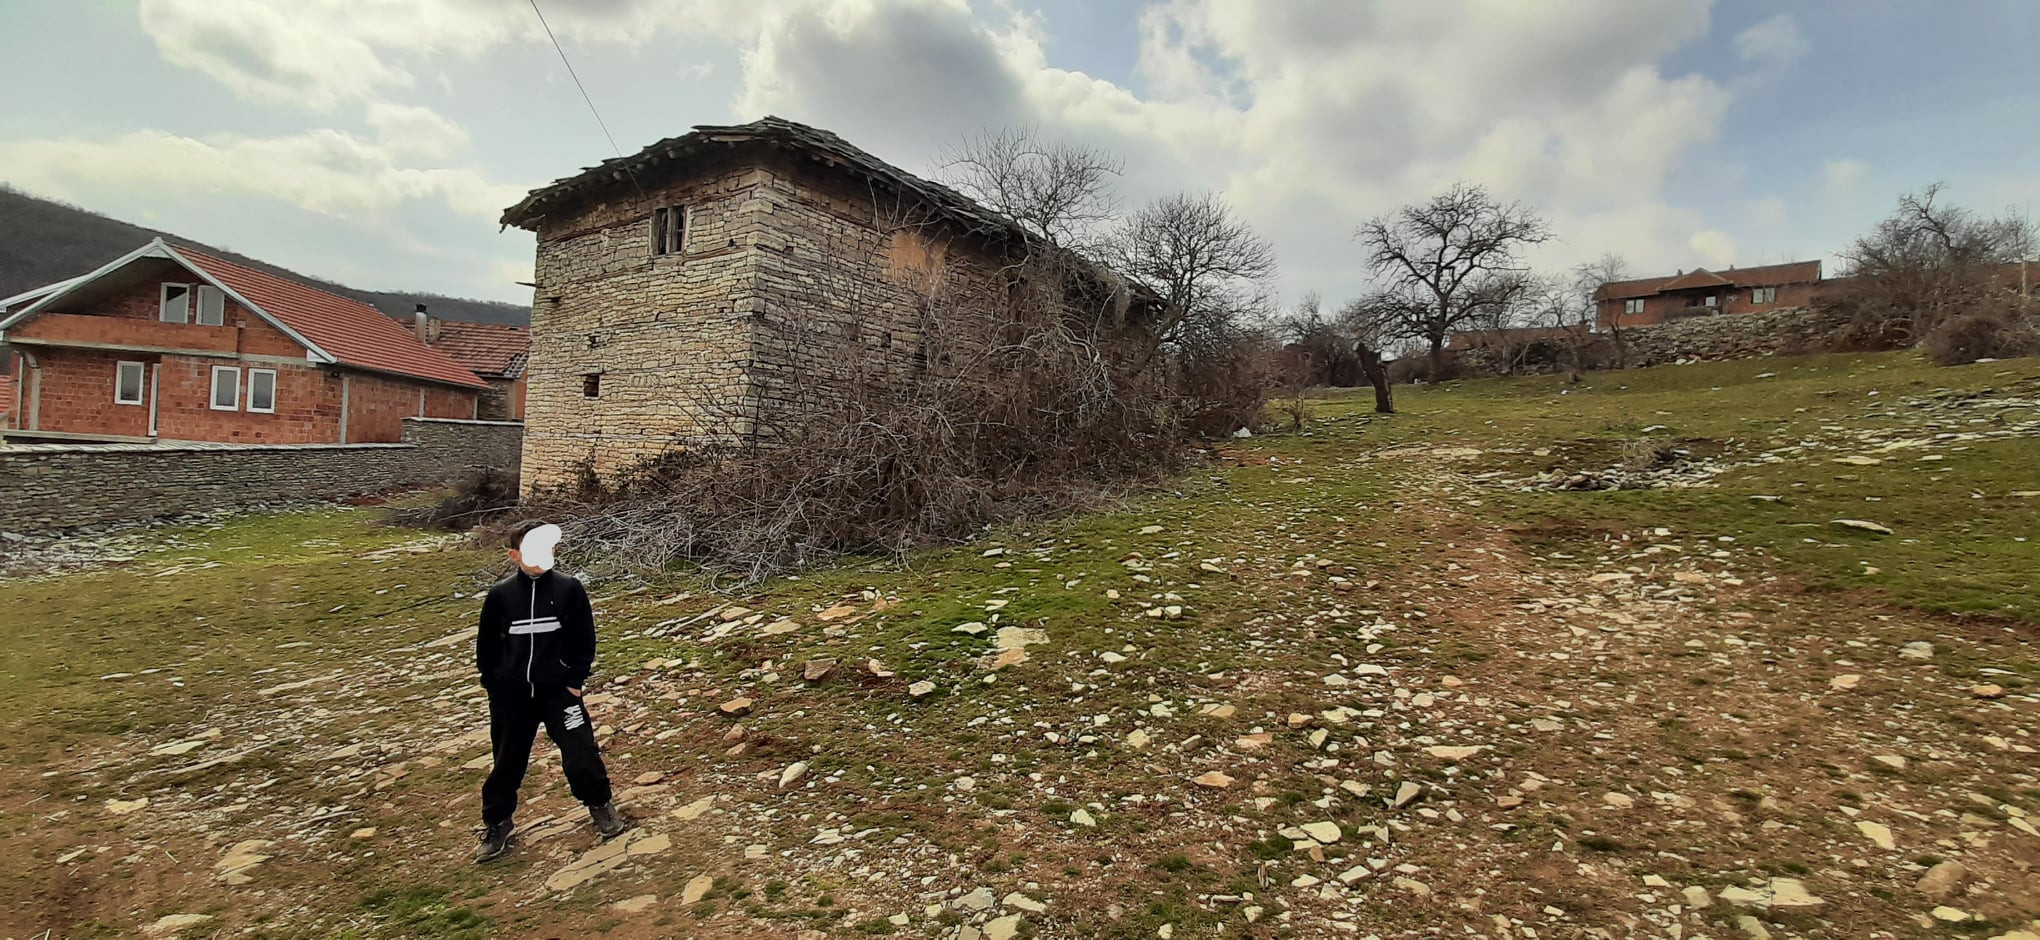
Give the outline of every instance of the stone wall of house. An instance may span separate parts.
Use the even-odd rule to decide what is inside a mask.
[[[765,177],[754,168],[733,164],[697,168],[688,179],[663,179],[641,172],[634,186],[540,224],[524,413],[527,427],[522,476],[526,490],[568,482],[583,462],[605,475],[735,421],[740,424],[755,406],[746,373],[751,358],[750,319],[757,312],[755,252],[769,233],[770,202],[756,196]],[[651,227],[653,208],[683,206],[688,220],[682,251],[654,256]]]
[[[927,348],[923,317],[954,316],[999,296],[997,264],[981,246],[946,236],[921,207],[890,204],[887,197],[800,156],[755,154],[723,163],[676,168],[669,180],[641,172],[632,188],[610,191],[602,200],[542,221],[539,227],[531,350],[526,376],[523,481],[526,491],[570,482],[583,464],[603,477],[678,446],[707,438],[770,433],[773,417],[798,411],[872,376],[941,366],[942,351]],[[651,222],[654,208],[684,206],[688,213],[684,248],[679,254],[654,255]]]
[[[1826,339],[1843,324],[1837,316],[1812,307],[1795,307],[1773,311],[1684,317],[1654,324],[1624,327],[1618,333],[1600,332],[1590,336],[1589,359],[1620,363],[1623,367],[1636,368],[1688,361],[1743,359],[1822,350]],[[1501,347],[1481,347],[1458,352],[1461,367],[1475,374],[1495,374],[1505,371],[1505,362],[1517,351]],[[1532,355],[1514,370],[1519,373],[1552,373],[1563,367],[1550,356],[1532,349]]]
[[[752,373],[766,435],[776,418],[804,413],[861,388],[879,388],[889,381],[951,368],[968,353],[957,345],[975,336],[965,323],[933,330],[937,318],[990,320],[991,306],[1003,297],[1003,283],[994,249],[931,218],[926,207],[902,201],[838,174],[815,172],[811,162],[785,157],[764,162],[756,198],[768,202],[771,227],[756,253],[758,312],[753,333]]]
[[[281,503],[336,499],[449,481],[474,468],[516,469],[521,449],[523,427],[515,423],[406,417],[402,443],[254,445],[205,443],[74,445],[41,444],[0,446],[0,530],[22,533]]]

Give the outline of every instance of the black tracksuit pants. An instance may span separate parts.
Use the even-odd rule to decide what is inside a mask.
[[[611,785],[597,745],[594,729],[583,701],[562,687],[539,685],[534,692],[528,687],[488,690],[493,768],[482,789],[483,819],[485,826],[511,819],[517,806],[519,790],[527,769],[538,726],[542,723],[561,753],[563,768],[573,796],[585,805],[596,806],[608,803],[612,797]]]

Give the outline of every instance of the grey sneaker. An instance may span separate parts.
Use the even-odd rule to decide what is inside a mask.
[[[475,859],[476,863],[486,863],[498,860],[509,854],[514,830],[513,821],[506,820],[486,827],[483,832]]]
[[[605,804],[589,806],[591,821],[601,838],[605,841],[622,834],[630,829],[632,825],[631,821],[617,809],[613,800]]]

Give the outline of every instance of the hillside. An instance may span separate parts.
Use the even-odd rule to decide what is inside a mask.
[[[682,570],[646,580],[590,575],[601,653],[584,700],[635,833],[599,845],[545,741],[524,785],[515,853],[488,868],[468,861],[491,744],[471,647],[479,593],[507,571],[500,549],[384,524],[365,507],[259,513],[61,548],[104,556],[103,568],[0,578],[0,808],[0,936],[925,938],[929,940],[1756,937],[2031,940],[2040,928],[2040,646],[2039,358],[1936,369],[1910,353],[1798,357],[1418,386],[1398,394],[1401,414],[1373,416],[1368,395],[1310,401],[1301,432],[1236,439],[1175,485],[1098,512],[994,527],[973,545],[827,565],[731,595]],[[581,571],[596,547],[569,535],[560,566]]]
[[[366,303],[399,319],[408,318],[418,303],[425,303],[435,316],[450,320],[522,325],[529,323],[528,307],[421,292],[364,290],[333,283],[170,233],[135,225],[0,185],[0,264],[0,298],[92,270],[155,237],[289,277]]]

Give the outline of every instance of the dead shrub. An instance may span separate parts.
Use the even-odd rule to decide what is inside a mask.
[[[1461,377],[1465,371],[1461,356],[1454,350],[1446,350],[1436,363],[1428,356],[1404,355],[1388,365],[1388,376],[1390,384],[1411,384],[1419,382],[1433,384]]]
[[[464,531],[483,525],[518,505],[519,479],[517,473],[491,468],[480,468],[464,474],[454,482],[449,491],[434,502],[395,509],[386,514],[388,524],[448,531]]]
[[[995,522],[1034,518],[1097,502],[1178,469],[1196,423],[1226,427],[1248,402],[1260,408],[1260,387],[1244,389],[1242,352],[1216,352],[1196,361],[1167,356],[1154,360],[1163,368],[1141,369],[1152,348],[1138,312],[1070,285],[1096,282],[1032,258],[1013,271],[1008,291],[990,297],[929,289],[911,355],[861,341],[884,331],[830,322],[826,311],[803,310],[762,319],[774,358],[804,365],[773,374],[773,383],[729,398],[694,401],[705,418],[687,445],[599,480],[591,471],[569,486],[534,495],[519,514],[563,523],[599,569],[655,569],[686,561],[747,582],[846,553],[903,553],[919,545],[960,540]],[[853,318],[870,307],[851,298],[835,312]]]
[[[1902,196],[1895,211],[1845,251],[1849,272],[1820,303],[1824,312],[1841,320],[1828,345],[1838,351],[1894,349],[1926,344],[1934,361],[1949,364],[2002,355],[2016,355],[2031,332],[2032,313],[2028,308],[2028,264],[2037,237],[2030,221],[2016,213],[1990,218],[1941,201],[1939,184]]]
[[[1931,361],[1943,366],[1967,364],[1983,359],[2009,358],[2040,353],[2040,340],[2032,324],[2018,322],[2002,314],[1986,313],[1952,317],[1928,332],[1922,344]]]

